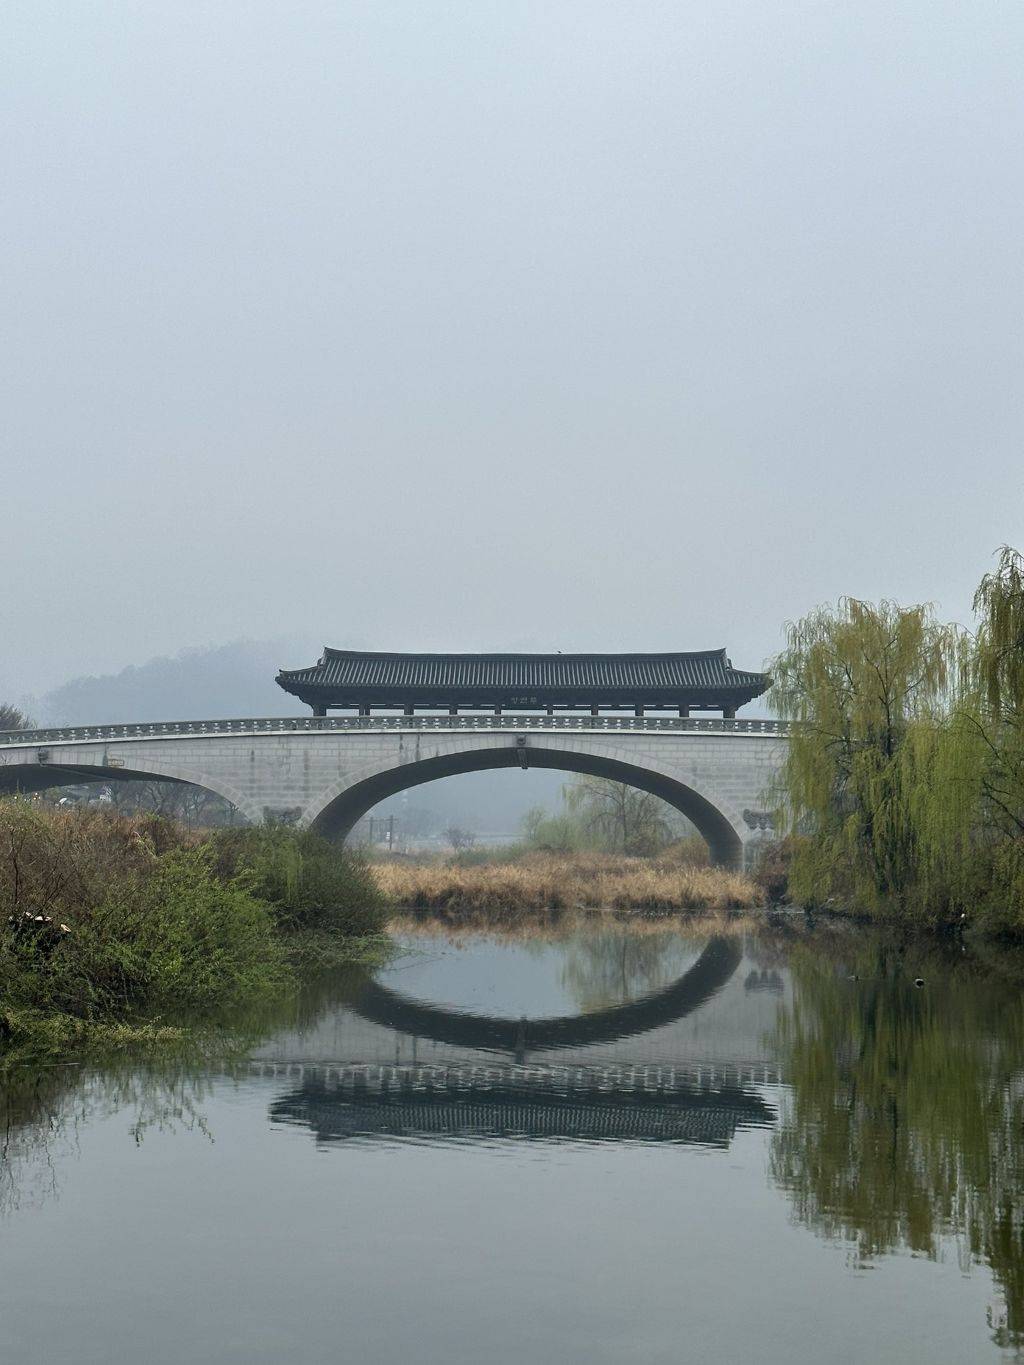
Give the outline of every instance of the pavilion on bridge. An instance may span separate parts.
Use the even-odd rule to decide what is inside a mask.
[[[494,713],[531,711],[599,713],[629,711],[640,717],[648,711],[672,711],[685,718],[693,711],[711,711],[732,719],[738,708],[764,693],[770,681],[766,674],[734,669],[724,649],[691,653],[597,654],[433,654],[361,652],[326,648],[318,662],[309,668],[279,671],[277,684],[309,705],[316,716],[326,716],[328,710],[347,710],[368,717],[372,711],[435,712],[485,711]]]

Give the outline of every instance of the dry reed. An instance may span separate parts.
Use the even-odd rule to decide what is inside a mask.
[[[398,910],[388,921],[387,930],[393,939],[435,937],[450,946],[465,947],[482,939],[499,943],[520,944],[524,942],[559,943],[590,934],[628,933],[630,937],[664,937],[666,933],[741,936],[764,933],[767,921],[761,911],[714,910],[641,912],[604,909],[583,909],[559,911],[518,910],[495,913],[449,908],[445,910]]]
[[[521,910],[609,909],[639,911],[735,911],[760,906],[763,897],[751,879],[742,874],[714,868],[687,866],[668,860],[636,858],[594,853],[567,855],[536,854],[513,862],[500,862],[463,866],[440,863],[376,863],[372,869],[382,890],[395,904],[409,909],[502,912]]]

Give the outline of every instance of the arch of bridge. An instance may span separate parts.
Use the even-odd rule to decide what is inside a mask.
[[[306,808],[301,823],[328,837],[344,840],[362,817],[381,801],[408,788],[453,775],[496,768],[518,766],[524,755],[527,765],[608,778],[654,794],[686,815],[706,840],[714,863],[733,867],[741,864],[746,826],[731,802],[678,763],[665,762],[618,745],[586,744],[586,736],[564,741],[552,733],[541,738],[530,735],[530,746],[523,751],[504,734],[499,745],[485,746],[452,740],[433,745],[429,757],[399,755],[371,762],[329,784]]]
[[[5,790],[26,792],[46,790],[63,786],[73,786],[120,781],[172,781],[202,788],[229,801],[248,822],[259,824],[263,818],[260,808],[230,781],[204,767],[192,767],[166,762],[162,755],[157,761],[149,760],[139,766],[123,765],[113,768],[97,765],[58,765],[34,767],[18,765],[0,766],[0,794]]]
[[[116,780],[138,778],[153,780],[165,778],[204,788],[222,797],[234,806],[244,818],[254,824],[259,824],[263,818],[261,809],[233,784],[218,774],[212,773],[207,769],[189,769],[176,764],[168,764],[161,759],[158,770],[149,766],[145,769],[116,769],[109,776]]]

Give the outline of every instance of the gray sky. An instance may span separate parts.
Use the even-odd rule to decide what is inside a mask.
[[[728,646],[737,665],[755,668],[780,642],[780,623],[839,593],[935,600],[944,615],[966,619],[972,589],[1000,541],[1022,542],[1022,112],[1024,9],[1005,0],[605,3],[599,0],[366,3],[60,3],[2,4],[3,230],[5,318],[0,696],[42,691],[66,679],[236,637],[308,639],[303,665],[326,643],[397,649],[680,649]]]

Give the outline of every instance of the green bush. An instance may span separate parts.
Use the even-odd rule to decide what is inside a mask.
[[[311,930],[352,937],[379,933],[383,929],[385,901],[367,864],[361,859],[315,834],[275,827],[222,830],[212,840],[216,869],[223,880],[239,883],[272,908],[280,928],[286,932]]]
[[[255,994],[274,991],[290,979],[270,911],[242,887],[224,884],[213,873],[210,856],[202,849],[175,849],[153,860],[143,875],[132,871],[112,880],[99,904],[69,914],[68,930],[53,945],[9,926],[0,938],[0,981],[8,1004],[91,1019],[129,1018],[145,1011],[208,1010],[229,1006]]]
[[[273,993],[293,980],[293,964],[335,965],[368,946],[352,940],[380,932],[385,903],[366,865],[312,835],[277,829],[227,831],[210,841],[189,834],[174,824],[149,817],[131,819],[104,811],[55,811],[21,799],[0,801],[0,1039],[59,1023],[61,1037],[90,1029],[223,1009]]]

